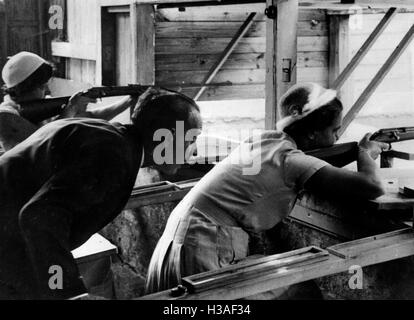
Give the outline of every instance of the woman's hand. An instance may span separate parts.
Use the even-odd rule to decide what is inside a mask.
[[[390,149],[390,145],[386,143],[369,140],[372,135],[371,133],[367,133],[361,140],[358,145],[360,151],[362,151],[367,152],[370,157],[374,160],[376,160],[381,153]]]
[[[86,115],[86,110],[89,103],[96,103],[96,99],[93,99],[88,97],[84,95],[84,92],[78,92],[71,97],[67,105],[63,107],[63,110],[60,116],[60,118],[67,118],[82,117]]]

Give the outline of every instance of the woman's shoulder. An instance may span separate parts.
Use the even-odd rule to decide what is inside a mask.
[[[246,142],[251,143],[262,148],[270,149],[271,150],[275,149],[280,151],[281,150],[297,150],[297,147],[295,141],[285,133],[280,131],[272,130],[266,130],[250,137]]]
[[[18,109],[19,111],[19,105],[10,99],[9,100],[5,95],[4,100],[0,105],[0,115],[3,113],[9,113],[17,115],[19,115]]]

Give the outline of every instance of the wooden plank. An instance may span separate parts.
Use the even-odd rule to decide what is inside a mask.
[[[156,25],[156,35],[157,39],[162,38],[184,38],[203,37],[214,38],[233,37],[240,27],[241,23],[236,21],[226,21],[222,22],[218,21],[205,21],[189,22],[158,22]],[[260,37],[265,36],[265,23],[262,21],[254,21],[246,34],[246,37]]]
[[[333,216],[312,211],[297,204],[289,215],[288,220],[294,221],[302,225],[305,225],[310,228],[320,231],[342,241],[348,241],[359,237],[362,235],[367,235],[367,230],[362,227],[356,223],[352,223],[351,221],[345,221]]]
[[[225,84],[229,85],[242,83],[247,84],[264,83],[265,79],[265,69],[253,69],[249,70],[221,70],[210,84]],[[157,71],[156,76],[157,84],[161,83],[166,84],[164,83],[179,85],[193,84],[201,87],[204,79],[207,74],[205,71],[185,71],[179,72],[161,71]]]
[[[234,36],[230,43],[226,47],[223,52],[220,56],[217,61],[211,68],[208,72],[205,77],[201,82],[202,86],[199,91],[195,94],[194,99],[196,101],[201,97],[206,88],[205,86],[211,83],[221,68],[237,46],[239,42],[244,36],[251,26],[253,22],[253,20],[257,13],[251,13]]]
[[[332,84],[333,89],[337,90],[342,86],[364,57],[380,36],[396,14],[396,8],[390,8],[388,12],[384,16],[374,30],[367,39],[355,55],[343,70]]]
[[[232,38],[219,38],[207,39],[203,38],[179,39],[170,39],[163,38],[157,39],[156,46],[156,54],[220,54],[224,49],[231,39]],[[260,53],[265,51],[265,39],[261,37],[257,37],[253,38],[247,38],[241,39],[239,44],[234,52],[237,53]]]
[[[363,17],[368,17],[371,15],[381,14],[385,14],[388,10],[390,6],[386,7],[380,8],[367,8],[363,7],[359,9],[357,9],[345,8],[343,11],[339,8],[333,10],[329,8],[325,10],[327,16],[332,15],[339,15],[343,14],[347,15],[362,14],[365,16]],[[414,9],[412,8],[397,8],[399,14],[400,13],[413,13]],[[324,9],[319,9],[322,10]]]
[[[342,135],[346,129],[375,91],[378,86],[386,76],[389,72],[395,63],[410,43],[414,35],[414,25],[413,25],[390,56],[364,91],[355,103],[347,113],[344,118],[342,126],[339,134]]]
[[[265,19],[264,13],[265,7],[265,3],[258,3],[256,4],[212,6],[200,8],[194,7],[189,7],[185,8],[185,11],[180,11],[176,8],[166,9],[158,9],[157,12],[162,20],[167,21],[235,21],[242,22],[246,20],[250,12],[256,12],[261,13],[255,18],[259,21],[264,21]]]
[[[333,12],[337,14],[338,12],[342,12],[346,14],[351,14],[356,11],[368,12],[371,10],[381,9],[386,10],[391,7],[395,7],[405,9],[414,9],[414,3],[410,0],[402,0],[390,1],[386,0],[382,1],[376,0],[361,0],[357,1],[353,4],[342,4],[337,1],[325,1],[320,1],[311,2],[306,3],[306,8],[311,9],[317,8],[324,9],[328,11],[328,13]]]
[[[156,71],[180,71],[203,70],[209,70],[213,65],[215,61],[219,58],[219,54],[197,54],[179,55],[157,54],[155,58],[156,60]],[[255,53],[239,54],[233,53],[227,60],[225,64],[223,65],[222,70],[233,70],[256,69],[265,69],[265,62],[264,53]],[[305,63],[305,57],[301,60]],[[316,56],[314,61],[316,61]]]
[[[187,287],[190,292],[200,292],[223,286],[224,285],[229,285],[240,280],[244,281],[247,279],[256,278],[258,274],[262,275],[266,273],[273,272],[279,268],[288,267],[292,267],[299,264],[303,265],[304,262],[311,263],[328,259],[329,254],[328,252],[317,247],[312,246],[291,251],[286,253],[278,254],[257,259],[253,259],[225,267],[218,270],[209,271],[196,275],[185,277],[182,280],[183,285]]]
[[[52,55],[55,56],[61,57],[81,59],[92,60],[96,60],[96,45],[89,45],[78,43],[70,42],[72,43],[66,42],[62,42],[52,41],[51,45],[52,49]]]
[[[128,5],[128,6],[132,3],[136,1],[132,0],[98,0],[99,2],[99,6],[101,7],[118,6]]]
[[[179,71],[202,70],[209,70],[219,56],[218,54],[210,54],[173,55],[159,54],[155,57],[157,71]],[[264,53],[251,53],[241,54],[233,53],[228,59],[221,69],[227,70],[265,69],[265,60]],[[298,52],[297,56],[298,62],[298,68],[311,67],[327,67],[328,57],[327,52],[319,51],[314,52],[308,51],[306,52]]]
[[[414,234],[412,231],[401,238],[401,234],[389,234],[386,241],[375,242],[371,245],[369,250],[364,251],[364,254],[358,255],[354,258],[346,258],[340,257],[334,254],[330,254],[328,260],[295,267],[284,267],[267,274],[259,274],[253,279],[241,280],[235,283],[223,285],[222,287],[216,288],[193,294],[185,294],[179,297],[172,298],[169,290],[151,295],[141,297],[140,300],[162,300],[166,299],[189,300],[219,300],[223,299],[228,300],[238,299],[251,296],[255,294],[289,286],[290,285],[326,276],[343,272],[348,271],[351,266],[356,265],[363,267],[377,264],[414,255]],[[353,243],[352,241],[347,243],[348,248],[358,247],[359,243]],[[331,250],[331,247],[326,248]]]
[[[130,9],[131,36],[132,58],[132,79],[136,84],[147,85],[153,85],[155,82],[155,56],[154,58],[155,50],[154,51],[155,43],[155,31],[154,8],[152,5],[141,5],[136,3],[132,3]]]
[[[253,82],[252,84],[244,83],[231,84],[227,83],[219,83],[212,85],[207,89],[205,94],[202,98],[202,101],[230,100],[245,99],[261,99],[265,97],[264,94],[265,92],[264,83]],[[313,81],[325,87],[328,85],[327,76],[327,68],[306,68],[304,69],[298,69],[298,83]],[[193,96],[197,89],[200,88],[200,85],[188,83],[184,84],[156,82],[158,85],[183,92],[185,95]],[[181,81],[185,81],[189,78],[185,77]],[[259,80],[260,74],[257,74],[257,80]],[[191,71],[186,75],[191,76]],[[236,81],[237,77],[233,80]],[[218,76],[221,76],[220,72]]]
[[[407,228],[405,229],[398,230],[387,233],[356,240],[349,242],[339,244],[329,247],[330,251],[334,251],[339,253],[346,258],[355,258],[379,247],[383,247],[392,244],[390,239],[396,243],[402,243],[407,240],[411,241],[413,238],[413,228]]]
[[[279,117],[277,107],[278,102],[282,96],[296,81],[297,51],[309,51],[303,49],[297,38],[298,0],[290,0],[282,3],[274,0],[266,0],[267,7],[274,6],[277,8],[276,19],[267,19],[266,52],[266,60],[267,64],[266,73],[266,96],[265,129],[275,129]]]
[[[257,20],[265,21],[266,19],[263,13],[266,7],[265,3],[256,3],[254,4],[212,6],[200,8],[186,8],[185,11],[180,11],[176,8],[172,9],[158,9],[157,12],[163,21],[236,21],[243,22],[247,17],[249,12],[257,12],[262,14],[258,15]],[[313,9],[307,10],[299,10],[298,21],[308,21],[312,20],[321,21],[326,21],[325,10]]]
[[[215,21],[204,21],[190,22],[187,21],[183,22],[158,22],[156,25],[156,38],[181,38],[204,37],[212,38],[223,37],[231,37],[236,33],[241,22],[229,21],[225,22]],[[325,21],[298,21],[298,36],[328,36],[328,28]],[[246,34],[246,37],[260,37],[265,36],[266,30],[265,21],[255,21],[249,30]]]
[[[265,96],[265,83],[260,84],[256,83],[251,85],[241,84],[232,85],[228,86],[222,85],[215,85],[206,89],[205,93],[200,101],[211,101],[230,100],[253,99],[263,99]],[[183,88],[171,86],[165,86],[174,89],[176,89],[189,96],[193,96],[194,94],[200,87],[188,88]]]
[[[5,11],[5,4],[4,2],[0,2],[0,65],[2,66],[6,63],[7,59],[7,45],[8,41],[7,36],[8,32],[7,31],[7,17]]]
[[[96,1],[95,5],[96,5],[95,9],[97,13],[96,25],[95,30],[96,28],[96,50],[97,56],[96,60],[95,77],[96,85],[101,86],[102,84],[102,66],[103,68],[102,59],[102,53],[103,55],[102,46],[102,41],[103,37],[102,32],[104,29],[102,26],[102,13],[105,9],[101,7],[101,2],[102,0],[98,1]]]
[[[133,82],[131,75],[132,58],[131,51],[132,53],[131,44],[131,34],[130,19],[129,14],[116,14],[116,33],[117,31],[116,39],[116,85],[126,85]]]
[[[344,69],[349,61],[349,46],[351,41],[349,31],[349,15],[333,15],[329,17],[329,38],[330,42],[329,49],[329,64],[328,75],[329,87],[332,87],[335,80],[343,69]],[[352,98],[351,94],[352,88],[352,83],[347,83],[343,88],[339,88],[338,95],[344,105],[346,106],[352,103]]]
[[[101,25],[99,33],[100,31],[101,44],[100,42],[101,49],[100,53],[101,61],[100,68],[97,70],[101,69],[101,74],[96,76],[101,77],[102,81],[102,85],[111,85],[115,84],[116,76],[116,62],[115,64],[116,52],[115,41],[114,41],[116,34],[116,23],[115,16],[107,12],[105,8],[101,8],[101,17],[100,21]],[[99,60],[96,62],[99,63]]]
[[[231,39],[232,38],[214,38],[210,39],[202,38],[193,38],[173,39],[162,38],[157,40],[156,45],[156,54],[220,54],[224,49]],[[306,52],[306,51],[319,52],[328,51],[328,36],[315,37],[310,37],[299,37],[297,40],[297,51]],[[265,52],[266,47],[265,38],[261,37],[242,38],[234,53],[256,53]]]
[[[252,99],[265,99],[265,83],[260,84],[256,83],[257,84],[246,84],[224,85],[213,85],[207,89],[205,94],[200,101],[212,101],[229,100]],[[159,85],[175,90],[180,91],[188,96],[192,96],[196,91],[199,87],[196,86],[192,88],[176,86],[168,84],[159,83]],[[326,88],[328,84],[327,81],[319,81],[315,82]],[[300,81],[297,83],[301,83]]]

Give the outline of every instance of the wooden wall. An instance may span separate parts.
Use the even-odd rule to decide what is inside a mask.
[[[63,30],[53,30],[49,28],[49,18],[51,17],[48,12],[51,5],[60,5],[63,9],[65,5],[65,0],[18,0],[20,1],[5,0],[0,3],[0,70],[6,62],[8,56],[11,56],[21,51],[27,51],[36,53],[48,60],[52,60],[51,47],[50,42],[55,39],[64,39]],[[58,58],[52,61],[58,63]]]
[[[67,2],[67,41],[76,46],[88,48],[93,51],[96,45],[97,29],[97,0],[66,0]],[[95,68],[96,62],[93,60],[88,60],[73,58],[68,58],[66,65],[66,77],[69,79],[86,83],[95,84]],[[95,53],[91,53],[92,57]]]
[[[249,13],[243,6],[237,7],[216,6],[203,8],[186,8],[184,12],[177,9],[160,9],[156,26],[156,83],[169,87],[182,88],[182,92],[192,96],[198,91],[200,83],[247,17]],[[265,66],[265,17],[262,13],[258,13],[252,26],[212,82],[216,86],[207,89],[200,100],[247,99],[264,98]],[[298,26],[298,82],[314,81],[327,86],[328,30],[324,10],[300,10]],[[185,88],[192,85],[194,88]]]
[[[4,2],[0,2],[0,67],[1,67],[6,63],[7,55],[7,24],[6,17],[5,6]]]
[[[156,84],[180,90],[191,96],[195,94],[203,78],[247,17],[250,11],[255,9],[259,12],[252,27],[212,82],[215,86],[206,90],[200,100],[210,100],[264,98],[265,66],[265,26],[264,7],[242,5],[238,6],[191,7],[182,11],[177,8],[171,9],[158,9],[156,16],[156,38],[155,42]],[[298,82],[315,81],[327,86],[328,33],[325,12],[321,10],[301,10],[299,15],[298,64]],[[67,31],[68,41],[84,47],[89,45],[93,48],[96,31],[96,0],[67,0],[68,31]],[[131,82],[131,56],[130,23],[128,7],[111,11],[116,17],[116,73],[115,84],[123,85]],[[91,83],[95,83],[95,61],[70,58],[67,63],[67,77],[73,80]]]
[[[22,50],[29,51],[40,54],[41,52],[41,44],[39,40],[40,27],[39,22],[39,8],[37,0],[23,0],[19,1],[5,0],[5,14],[7,18],[7,54],[12,55]]]
[[[414,71],[413,66],[414,42],[402,55],[368,102],[361,111],[360,115],[413,113],[414,109],[414,80],[413,82]],[[414,13],[399,13],[394,18],[381,36],[371,49],[349,80],[349,94],[352,101],[355,101],[397,45],[414,22]],[[373,14],[369,15],[365,15],[359,24],[350,21],[350,32],[349,48],[350,56],[354,55],[368,36],[378,23],[383,15],[379,14]]]

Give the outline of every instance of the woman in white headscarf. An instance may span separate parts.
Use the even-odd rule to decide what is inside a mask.
[[[385,193],[374,161],[383,150],[389,148],[386,144],[370,141],[368,134],[360,141],[357,161],[358,165],[358,173],[334,167],[323,160],[304,154],[308,150],[332,146],[337,141],[342,119],[342,105],[336,96],[336,91],[325,89],[314,83],[293,86],[281,99],[279,107],[281,119],[277,125],[278,131],[267,131],[246,141],[226,159],[220,163],[200,181],[173,211],[168,221],[165,231],[154,252],[149,268],[147,280],[147,293],[164,290],[180,284],[182,277],[217,269],[244,259],[249,255],[249,231],[258,232],[271,229],[290,213],[300,192],[304,190],[330,197],[344,197],[366,199],[373,199]],[[276,292],[276,297],[290,297],[286,288]],[[257,170],[248,170],[254,163]]]
[[[11,149],[34,133],[43,123],[34,123],[26,119],[20,115],[20,103],[40,99],[44,99],[49,92],[48,83],[52,76],[52,66],[45,60],[39,56],[33,53],[23,51],[11,57],[2,69],[2,77],[4,84],[3,89],[6,94],[3,101],[0,105],[0,146],[6,151]],[[135,105],[136,99],[129,97],[124,98],[116,103],[92,110],[86,110],[89,103],[95,103],[96,99],[91,99],[85,96],[80,92],[72,97],[67,105],[63,107],[59,118],[72,118],[77,117],[96,118],[106,120],[110,120],[131,106]]]

